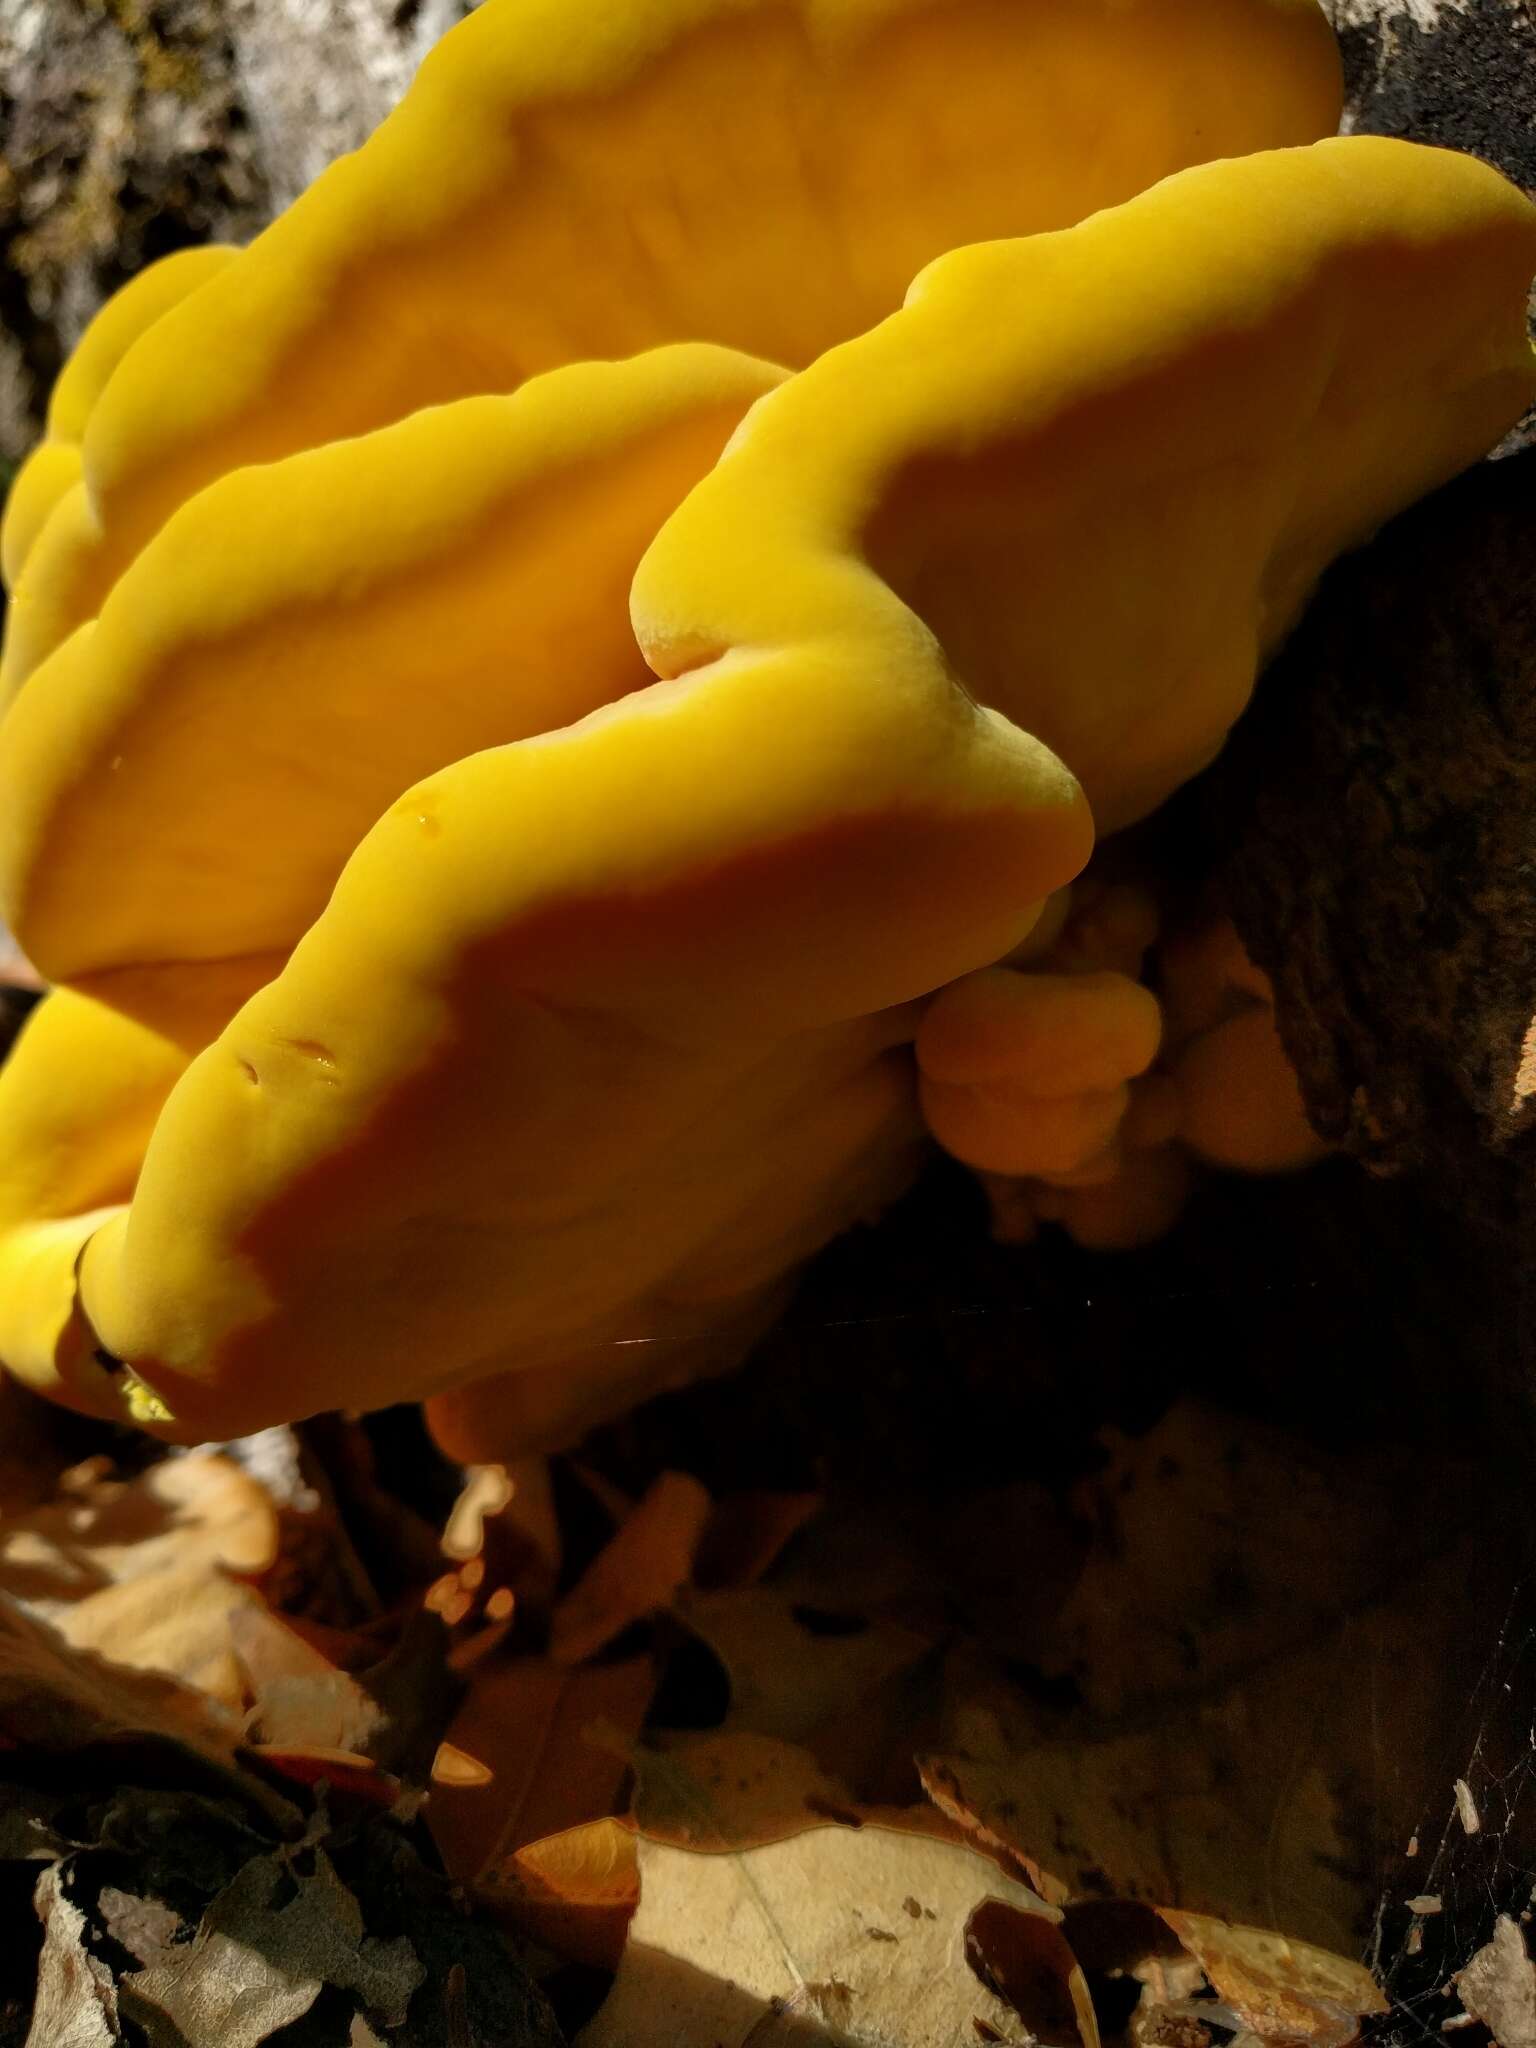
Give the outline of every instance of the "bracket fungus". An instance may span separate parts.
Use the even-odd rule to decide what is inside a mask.
[[[1140,976],[1157,920],[1133,891],[1069,890],[1099,836],[1141,820],[1212,757],[1328,562],[1487,449],[1536,389],[1522,312],[1536,257],[1536,210],[1492,170],[1447,152],[1332,134],[1340,86],[1330,31],[1311,0],[623,0],[488,0],[431,58],[399,110],[247,250],[175,258],[128,288],[89,332],[8,510],[0,878],[8,918],[54,987],[0,1078],[0,1360],[57,1397],[185,1439],[229,1434],[329,1407],[427,1397],[443,1441],[477,1457],[558,1441],[641,1395],[739,1357],[808,1255],[905,1186],[931,1133],[985,1173],[1037,1176],[1094,1242],[1147,1233],[1177,1201],[1180,1147],[1256,1168],[1293,1156],[1215,1139],[1256,1027],[1220,1002],[1174,1030]]]

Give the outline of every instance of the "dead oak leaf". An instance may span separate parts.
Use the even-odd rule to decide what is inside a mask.
[[[426,1974],[405,1936],[386,1941],[366,1935],[358,1901],[337,1876],[323,1850],[316,1847],[312,1874],[298,1874],[280,1854],[253,1858],[209,1908],[194,1939],[153,1967],[124,1977],[119,1991],[124,2012],[142,2028],[152,2048],[182,2048],[187,2041],[218,2041],[221,2048],[258,2048],[275,2032],[307,2013],[326,1984],[348,1991],[386,2028],[399,2025]]]
[[[1040,2048],[1100,2048],[1099,2028],[1086,1978],[1061,1926],[1041,1913],[1017,1913],[991,1897],[973,1909],[966,1923],[966,1957],[974,1973],[1020,2015]]]
[[[1368,1970],[1349,1958],[1260,1928],[1235,1926],[1206,1915],[1162,1909],[1160,1915],[1200,1966],[1218,1998],[1240,2016],[1247,2031],[1267,2040],[1308,2043],[1310,2048],[1342,2048],[1357,2037],[1361,2017],[1388,2011],[1388,2001]],[[1525,2048],[1536,2048],[1535,2031]]]
[[[491,1659],[476,1671],[467,1696],[450,1728],[427,1808],[427,1821],[449,1874],[496,1908],[501,1904],[499,1872],[519,1850],[615,1811],[629,1771],[627,1746],[637,1736],[655,1688],[655,1669],[649,1657],[566,1669],[542,1658]]]
[[[631,1753],[636,1782],[633,1806],[635,1824],[647,1838],[701,1851],[740,1851],[794,1836],[826,1823],[853,1826],[873,1825],[960,1843],[968,1834],[927,1801],[908,1805],[874,1804],[857,1798],[845,1780],[825,1768],[808,1750],[776,1738],[743,1731],[713,1731],[696,1735],[671,1734],[635,1747]],[[1014,1878],[1022,1875],[1017,1859],[1004,1856],[999,1863]]]
[[[156,1897],[136,1894],[109,1884],[102,1886],[96,1898],[95,1914],[105,1932],[143,1968],[155,1966],[183,1937],[185,1930],[181,1914]]]
[[[246,1733],[256,1743],[281,1748],[300,1744],[365,1754],[384,1713],[357,1678],[339,1668],[318,1648],[259,1602],[232,1612],[229,1621],[232,1652],[238,1661],[245,1695],[252,1703],[245,1718]]]
[[[1012,1849],[1051,1899],[1130,1899],[1280,1932],[1342,1956],[1356,1952],[1376,1903],[1361,1831],[1367,1807],[1380,1839],[1407,1838],[1460,1742],[1469,1711],[1457,1645],[1500,1635],[1509,1580],[1488,1563],[1505,1555],[1499,1526],[1437,1528],[1433,1556],[1411,1547],[1389,1570],[1390,1520],[1374,1481],[1360,1495],[1386,1534],[1345,1527],[1358,1511],[1346,1464],[1323,1486],[1324,1452],[1294,1453],[1231,1418],[1221,1428],[1197,1415],[1181,1435],[1156,1432],[1116,1456],[1103,1508],[1132,1551],[1118,1580],[1109,1543],[1062,1614],[1062,1637],[1038,1651],[1038,1669],[1074,1681],[1072,1701],[1059,1707],[965,1669],[946,1689],[942,1742],[923,1742],[923,1781],[938,1805],[989,1845]],[[1258,1607],[1237,1600],[1224,1623],[1215,1586],[1237,1552],[1211,1556],[1201,1546],[1237,1539],[1242,1493],[1235,1471],[1267,1513],[1253,1571],[1241,1580]],[[1477,1728],[1494,1775],[1520,1753],[1524,1732],[1513,1712]],[[1303,1529],[1289,1549],[1282,1497],[1290,1473]],[[1336,1532],[1340,1553],[1330,1579],[1313,1564]],[[1285,1559],[1307,1596],[1287,1600]]]
[[[1242,1696],[1208,1707],[1193,1728],[1186,1720],[1110,1737],[1018,1745],[982,1714],[969,1719],[965,1749],[919,1758],[920,1779],[937,1806],[992,1850],[1012,1851],[1044,1896],[1059,1904],[1083,1898],[1123,1898],[1158,1907],[1174,1902],[1257,1922],[1276,1912],[1324,1947],[1352,1947],[1357,1895],[1342,1867],[1346,1851],[1332,1791],[1321,1766],[1287,1751],[1285,1775],[1251,1768],[1256,1727],[1263,1734],[1262,1707]],[[1275,1785],[1283,1787],[1284,1808],[1276,1807]]]
[[[1181,1768],[1177,1747],[1149,1747],[1155,1738],[1141,1737],[1122,1755],[1119,1745],[1044,1748],[988,1763],[968,1757],[923,1760],[923,1783],[943,1812],[971,1823],[976,1839],[993,1848],[1014,1847],[1047,1896],[1060,1903],[1094,1888],[1120,1898],[1152,1899],[1158,1887],[1177,1881],[1155,1848],[1161,1817],[1176,1829],[1196,1882],[1217,1885],[1223,1854],[1236,1865],[1264,1845],[1247,1850],[1235,1827],[1221,1828],[1228,1790],[1216,1782],[1194,1784],[1186,1761],[1181,1796],[1167,1788]],[[1233,1924],[1211,1915],[1156,1906],[1157,1917],[1173,1932],[1224,2005],[1240,2019],[1244,2030],[1264,2040],[1308,2043],[1310,2048],[1343,2048],[1358,2035],[1361,2015],[1384,2012],[1388,2003],[1368,1971],[1342,1954],[1259,1927]],[[1089,1853],[1105,1857],[1108,1867],[1086,1865]],[[1114,1774],[1106,1777],[1105,1747],[1112,1753]]]
[[[271,1566],[280,1542],[275,1509],[268,1491],[233,1459],[210,1451],[162,1457],[134,1478],[118,1479],[94,1460],[63,1475],[54,1499],[27,1514],[8,1516],[0,1543],[0,1583],[19,1598],[67,1605],[105,1584],[198,1566],[252,1579]]]
[[[711,1590],[756,1585],[777,1562],[792,1540],[824,1509],[824,1498],[820,1493],[755,1490],[729,1495],[715,1504],[695,1562],[695,1578],[702,1587]]]
[[[793,1588],[769,1585],[708,1594],[688,1590],[673,1606],[677,1619],[717,1654],[731,1682],[731,1704],[725,1727],[799,1743],[844,1712],[850,1703],[869,1699],[885,1681],[915,1666],[931,1652],[933,1639],[906,1626],[849,1609],[813,1606],[797,1598]]]
[[[60,1863],[45,1868],[34,1891],[34,1906],[44,1930],[32,2018],[25,2048],[115,2048],[121,2039],[116,1992],[110,1971],[85,1945],[85,1915],[67,1894],[68,1865]]]
[[[689,1580],[711,1513],[711,1497],[698,1480],[677,1470],[661,1472],[569,1593],[554,1607],[549,1652],[556,1663],[574,1664],[592,1656],[630,1624],[666,1606]]]
[[[667,1737],[663,1747],[637,1743],[626,1752],[637,1780],[632,1819],[599,1818],[527,1844],[499,1860],[475,1888],[501,1921],[565,1958],[616,1971],[639,1893],[636,1829],[651,1840],[694,1850],[739,1851],[798,1835],[831,1821],[852,1826],[878,1825],[960,1841],[962,1834],[930,1805],[894,1810],[858,1806],[844,1783],[825,1772],[805,1750],[770,1737],[739,1732]]]
[[[562,1958],[613,1973],[619,1968],[627,1933],[640,1893],[634,1826],[611,1816],[574,1826],[516,1851],[478,1889],[478,1895],[499,1920]]]
[[[1007,1999],[977,1973],[966,1933],[978,1908],[993,1901],[1004,1914],[1054,1916],[1037,1897],[966,1846],[868,1825],[860,1828],[824,1827],[738,1854],[703,1854],[639,1838],[640,1902],[613,1992],[579,2039],[578,2048],[675,2048],[683,2040],[737,2048],[770,2040],[836,2040],[857,2048],[946,2048],[971,2037],[1025,2045],[1036,2037]]]
[[[672,1738],[664,1747],[640,1746],[634,1751],[636,1824],[648,1838],[699,1851],[740,1850],[791,1837],[830,1820],[856,1819],[847,1787],[823,1770],[805,1749],[772,1736],[736,1731]]]
[[[1347,1617],[1383,1600],[1449,1550],[1477,1519],[1480,1496],[1473,1471],[1449,1457],[1426,1464],[1398,1447],[1352,1445],[1346,1453],[1313,1445],[1291,1432],[1186,1398],[1139,1438],[1106,1429],[1107,1463],[1078,1487],[1077,1510],[1094,1533],[1071,1590],[1037,1646],[1038,1661],[1051,1676],[1071,1676],[1089,1713],[1104,1721],[1197,1689],[1219,1688],[1336,1630]],[[1397,1510],[1410,1492],[1418,1508],[1409,1528]]]
[[[131,1480],[117,1479],[93,1463],[65,1476],[54,1497],[23,1515],[9,1517],[0,1533],[0,1589],[75,1648],[100,1654],[116,1664],[167,1673],[232,1707],[241,1703],[241,1681],[231,1642],[231,1618],[242,1609],[262,1610],[262,1603],[246,1584],[270,1568],[280,1546],[276,1511],[266,1490],[233,1460],[214,1453],[165,1457]]]
[[[173,1678],[111,1664],[94,1654],[74,1649],[0,1593],[0,1738],[52,1755],[101,1744],[143,1741],[172,1744],[221,1777],[242,1803],[285,1831],[298,1821],[296,1810],[243,1766],[238,1755],[239,1731],[233,1717],[199,1692]]]

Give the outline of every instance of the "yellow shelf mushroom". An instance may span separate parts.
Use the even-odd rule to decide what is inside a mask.
[[[623,357],[678,340],[709,340],[797,368],[892,311],[924,263],[959,244],[1066,225],[1192,162],[1316,139],[1337,125],[1341,90],[1337,50],[1313,0],[692,0],[490,0],[432,52],[404,101],[362,149],[333,166],[229,269],[164,318],[126,357],[84,431],[84,482],[60,501],[19,584],[1,672],[11,689],[78,624],[95,614],[120,571],[175,507],[222,473],[365,432],[458,397],[508,391],[536,373],[581,359]]]
[[[90,324],[57,379],[49,401],[45,438],[29,455],[6,496],[0,528],[0,571],[9,587],[16,587],[31,549],[60,500],[81,481],[83,472],[82,440],[87,423],[104,388],[131,345],[179,301],[229,263],[238,251],[220,244],[180,250],[150,265],[109,300]]]
[[[1272,986],[1248,958],[1230,919],[1209,916],[1162,936],[1155,904],[1137,887],[1089,883],[1073,890],[1063,929],[1033,974],[986,972],[957,981],[932,1000],[916,1041],[922,1099],[930,1128],[947,1149],[981,1168],[998,1238],[1028,1242],[1041,1222],[1059,1222],[1078,1243],[1094,1249],[1129,1248],[1162,1236],[1180,1214],[1198,1163],[1247,1174],[1289,1172],[1317,1162],[1329,1149],[1312,1129],[1277,1027]],[[1151,953],[1157,1001],[1138,979]],[[1077,1144],[1050,1149],[1049,1140],[1064,1125]],[[1050,1085],[1056,1098],[1038,1105],[1029,1092]],[[1017,986],[1012,994],[991,993],[1000,978]],[[1019,1071],[1028,1076],[1024,1087],[998,1078]],[[983,1005],[985,1038],[971,1023]],[[1114,1117],[1106,1138],[1104,1105],[1112,1102]],[[934,1093],[936,1073],[956,1085]],[[1022,1029],[1009,1016],[1022,1010],[1027,1020]]]
[[[1327,561],[1487,448],[1536,388],[1523,322],[1536,210],[1482,165],[1398,143],[1336,139],[1337,57],[1312,0],[633,0],[572,15],[569,0],[489,0],[434,56],[398,113],[250,248],[103,314],[102,369],[29,480],[5,546],[16,579],[0,736],[0,893],[20,939],[55,983],[0,1079],[0,1359],[60,1397],[185,1439],[234,1433],[327,1407],[429,1397],[441,1438],[468,1457],[556,1442],[647,1392],[733,1361],[811,1252],[901,1190],[932,1131],[982,1168],[1046,1172],[1087,1205],[1170,1120],[1158,1006],[1137,983],[1137,905],[1065,906],[1094,838],[1144,816],[1212,756]]]

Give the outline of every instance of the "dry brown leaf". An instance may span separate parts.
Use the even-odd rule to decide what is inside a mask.
[[[456,1761],[451,1779],[434,1781],[427,1809],[428,1822],[448,1872],[466,1886],[495,1885],[499,1867],[524,1846],[615,1811],[629,1771],[623,1747],[637,1735],[654,1690],[655,1670],[649,1658],[568,1670],[541,1659],[524,1657],[489,1663],[481,1669],[447,1734],[451,1750],[481,1768],[477,1773]]]
[[[243,1719],[246,1737],[265,1763],[292,1781],[312,1786],[324,1779],[347,1798],[392,1808],[401,1795],[401,1777],[418,1786],[425,1780],[443,1730],[464,1689],[448,1665],[448,1636],[435,1616],[415,1613],[385,1657],[378,1659],[378,1641],[361,1635],[294,1627],[259,1603],[231,1614],[231,1637],[249,1706]],[[372,1660],[358,1676],[335,1666],[330,1649],[350,1658],[366,1653]]]
[[[420,1609],[409,1615],[401,1632],[383,1657],[358,1673],[359,1682],[380,1710],[381,1718],[358,1745],[375,1763],[415,1784],[426,1784],[433,1758],[466,1692],[465,1682],[452,1666],[450,1635],[439,1617]]]
[[[823,1509],[824,1496],[809,1492],[788,1493],[763,1490],[732,1495],[715,1503],[695,1563],[695,1577],[701,1588],[712,1591],[754,1585],[766,1575],[795,1536]]]
[[[1507,1915],[1499,1915],[1491,1942],[1479,1951],[1455,1979],[1464,2009],[1487,2026],[1499,2048],[1536,2048],[1536,1975],[1520,1925]]]
[[[60,1589],[66,1601],[74,1590],[88,1591],[97,1573],[116,1579],[150,1575],[170,1564],[200,1563],[253,1579],[273,1563],[280,1537],[270,1494],[238,1462],[217,1452],[163,1456],[134,1479],[115,1479],[95,1461],[64,1475],[55,1511],[8,1524],[4,1552],[7,1562],[21,1562],[27,1553],[10,1539],[28,1529],[53,1545],[41,1562],[55,1564],[74,1584]]]
[[[856,1826],[869,1824],[964,1843],[969,1835],[927,1801],[901,1807],[858,1801],[844,1780],[825,1769],[809,1751],[775,1738],[737,1731],[660,1737],[657,1743],[637,1746],[632,1754],[636,1777],[634,1819],[646,1837],[699,1851],[736,1851],[787,1838],[828,1822]],[[1000,1864],[1015,1879],[1023,1875],[1016,1857]]]
[[[446,1740],[439,1744],[432,1763],[431,1780],[432,1786],[464,1789],[483,1786],[492,1783],[494,1774],[490,1766]]]
[[[107,1884],[97,1893],[95,1913],[104,1930],[144,1968],[153,1967],[184,1936],[184,1923],[180,1913],[153,1896],[140,1896]]]
[[[976,2038],[1026,2045],[1034,2036],[1011,2006],[962,1962],[966,1927],[977,1907],[989,1899],[1015,1914],[1047,1913],[1041,1901],[963,1845],[872,1827],[825,1827],[739,1854],[703,1854],[639,1839],[640,1902],[612,1995],[578,2040],[578,2048],[673,2048],[687,2040],[740,2048],[747,2042],[835,2039],[854,2048],[947,2048]]]
[[[251,1740],[275,1748],[305,1746],[355,1752],[364,1755],[383,1718],[383,1709],[358,1680],[336,1666],[324,1652],[263,1605],[254,1604],[234,1610],[230,1616],[231,1644],[239,1665],[245,1694],[252,1702],[245,1722]]]
[[[237,1711],[244,1703],[243,1680],[233,1644],[234,1619],[243,1611],[262,1619],[267,1612],[260,1596],[250,1588],[195,1569],[108,1586],[70,1611],[60,1633],[77,1648],[95,1652],[122,1666],[173,1674],[215,1701]]]
[[[792,1557],[767,1583],[719,1593],[689,1588],[674,1604],[674,1617],[712,1649],[729,1678],[730,1703],[723,1729],[765,1735],[807,1747],[821,1769],[842,1783],[861,1806],[906,1806],[919,1795],[912,1754],[936,1740],[943,1644],[953,1625],[952,1610],[930,1560],[903,1543],[885,1519],[847,1507],[803,1526]]]
[[[0,1588],[69,1643],[130,1667],[167,1673],[234,1707],[242,1701],[242,1685],[230,1638],[231,1617],[239,1610],[264,1612],[257,1596],[237,1580],[257,1577],[272,1564],[278,1549],[278,1518],[265,1490],[228,1457],[201,1453],[162,1459],[133,1480],[112,1479],[95,1464],[67,1477],[56,1498],[24,1515],[9,1517],[0,1536]]]
[[[1040,2048],[1101,2048],[1097,2021],[1085,1974],[1060,1926],[1040,1913],[1021,1914],[990,1898],[973,1909],[965,1926],[966,1956],[974,1973],[1020,2015]]]
[[[1377,1899],[1362,1876],[1362,1786],[1376,1839],[1408,1839],[1466,1726],[1469,1708],[1459,1644],[1500,1639],[1508,1590],[1497,1522],[1467,1525],[1479,1503],[1465,1500],[1426,1534],[1417,1491],[1414,1544],[1395,1547],[1401,1514],[1385,1510],[1387,1458],[1366,1462],[1355,1492],[1356,1459],[1298,1449],[1272,1431],[1198,1412],[1121,1448],[1095,1496],[1103,1529],[1058,1640],[1043,1632],[1033,1660],[1068,1696],[1059,1708],[966,1670],[948,1694],[944,1738],[924,1759],[924,1781],[941,1808],[1023,1859],[1050,1898],[1123,1897],[1280,1932],[1342,1955],[1356,1953]],[[1494,1776],[1515,1761],[1519,1716],[1480,1716],[1475,1734],[1482,1767]],[[1253,1520],[1253,1571],[1244,1576],[1248,1520]]]
[[[710,1495],[697,1479],[676,1470],[661,1473],[573,1588],[554,1608],[549,1651],[557,1663],[573,1664],[590,1657],[632,1623],[666,1606],[689,1580],[711,1510]]]
[[[0,1595],[0,1737],[20,1747],[54,1754],[131,1737],[175,1744],[223,1777],[240,1798],[285,1830],[298,1821],[296,1809],[240,1765],[238,1726],[231,1715],[201,1693],[161,1674],[115,1666],[91,1653],[74,1650],[4,1595]]]
[[[378,1617],[363,1627],[345,1628],[318,1621],[308,1613],[288,1611],[280,1600],[272,1600],[269,1594],[269,1605],[274,1612],[281,1611],[282,1626],[320,1654],[329,1664],[340,1670],[356,1672],[376,1663],[389,1637],[389,1623],[385,1617]]]
[[[801,1587],[773,1586],[710,1594],[689,1590],[674,1605],[677,1618],[716,1652],[731,1679],[731,1704],[725,1727],[797,1742],[873,1694],[884,1681],[912,1667],[932,1651],[932,1638],[898,1623],[868,1618],[860,1613],[811,1606],[798,1596]]]
[[[314,1745],[263,1746],[256,1752],[263,1764],[289,1782],[310,1787],[325,1785],[329,1795],[328,1810],[340,1818],[362,1806],[395,1810],[403,1799],[402,1781],[360,1753]],[[407,1795],[415,1802],[419,1794]]]
[[[639,1890],[635,1831],[629,1823],[611,1817],[590,1821],[524,1847],[497,1866],[496,1877],[480,1887],[479,1897],[494,1908],[499,1919],[562,1958],[612,1972],[618,1970]]]
[[[336,1830],[320,1805],[279,1851],[231,1800],[178,1786],[110,1785],[113,1765],[131,1772],[140,1761],[163,1773],[167,1758],[139,1751],[95,1759],[67,1804],[84,1841],[55,1844],[67,1857],[38,1900],[46,1911],[50,1891],[63,1908],[52,1924],[57,1983],[90,2018],[92,1978],[80,1976],[80,1950],[122,1967],[111,2015],[123,2014],[104,2039],[92,2028],[78,2044],[64,2025],[59,1997],[46,1998],[33,2048],[117,2048],[130,2039],[142,2048],[229,2048],[269,2038],[331,2044],[347,2037],[349,2015],[360,2007],[366,2026],[350,2030],[353,2041],[406,2041],[441,2048],[492,2042],[558,2048],[564,2040],[552,2013],[492,1926],[466,1912],[462,1894],[422,1861],[409,1834],[393,1820],[363,1814]],[[0,2036],[16,2037],[15,1970],[8,1970]],[[346,1875],[344,1881],[329,1854],[333,1840]],[[10,1961],[26,1965],[26,1943]]]
[[[1038,1664],[1050,1628],[1081,1572],[1085,1551],[1084,1530],[1051,1488],[1032,1482],[968,1489],[960,1499],[914,1504],[910,1525],[916,1539],[937,1561],[962,1608],[968,1628],[996,1654]]]
[[[1254,1927],[1234,1926],[1206,1915],[1162,1909],[1161,1916],[1199,1964],[1218,1997],[1241,2017],[1247,2030],[1266,2040],[1303,2041],[1311,2048],[1342,2048],[1358,2034],[1361,2016],[1387,2012],[1389,2003],[1369,1972],[1358,1963],[1318,1947]]]
[[[599,1468],[578,1457],[563,1460],[564,1470],[584,1488],[614,1527],[619,1526],[632,1514],[637,1504],[638,1496]]]
[[[399,2025],[425,1974],[408,1939],[385,1941],[366,1935],[358,1902],[338,1878],[323,1849],[316,1847],[313,1875],[302,1875],[279,1856],[254,1857],[209,1908],[194,1939],[155,1967],[125,1976],[119,1989],[123,2010],[143,2028],[152,2048],[185,2048],[186,2042],[218,2042],[221,2048],[258,2048],[276,2031],[307,2013],[326,1984],[350,1991],[386,2027]]]
[[[773,1737],[734,1731],[671,1738],[664,1747],[641,1746],[633,1753],[636,1773],[635,1820],[647,1838],[698,1850],[737,1850],[796,1835],[827,1821],[861,1821],[845,1785],[824,1771],[805,1749]]]
[[[1326,1451],[1274,1426],[1185,1399],[1140,1438],[1105,1430],[1109,1462],[1080,1488],[1078,1506],[1097,1535],[1042,1648],[1042,1668],[1076,1682],[1088,1713],[1104,1720],[1201,1687],[1221,1686],[1310,1643],[1356,1611],[1375,1604],[1440,1554],[1475,1521],[1483,1496],[1474,1473],[1450,1456],[1431,1462],[1393,1446],[1351,1445],[1347,1451]],[[1414,1498],[1416,1513],[1406,1524],[1400,1510],[1405,1497]]]
[[[975,1830],[979,1841],[1017,1854],[1044,1895],[1057,1903],[1092,1896],[1124,1897],[1159,1907],[1171,1900],[1266,1915],[1271,1909],[1327,1947],[1350,1947],[1358,1896],[1348,1876],[1333,1866],[1348,1851],[1323,1765],[1287,1753],[1288,1774],[1242,1776],[1253,1757],[1255,1723],[1242,1696],[1206,1708],[1195,1728],[1183,1720],[1121,1737],[1014,1746],[983,1708],[957,1716],[968,1738],[966,1750],[921,1759],[922,1783],[942,1810]]]
[[[84,1942],[85,1918],[66,1892],[68,1864],[54,1864],[42,1871],[34,1893],[34,1905],[44,1930],[32,2018],[24,2048],[115,2048],[120,2041],[117,1996],[110,1969],[90,1952]]]
[[[286,1963],[275,1962],[245,1940],[222,1932],[202,1932],[169,1961],[124,1980],[122,2010],[139,2025],[151,2048],[184,2048],[185,2042],[217,2041],[221,2048],[254,2048],[309,2011],[323,1987],[320,1979],[310,1976],[292,1977]]]

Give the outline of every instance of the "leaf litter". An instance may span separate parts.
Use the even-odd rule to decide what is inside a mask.
[[[1269,1428],[1186,1400],[1141,1434],[1106,1433],[1097,1466],[1054,1497],[1033,1481],[976,1495],[945,1545],[876,1506],[757,1484],[717,1499],[692,1472],[664,1464],[639,1488],[569,1460],[471,1472],[457,1501],[402,1500],[397,1530],[370,1434],[339,1418],[254,1455],[240,1445],[119,1466],[109,1452],[0,1483],[0,1871],[32,1927],[0,1972],[0,2041],[7,2048],[296,2044],[726,2048],[816,2040],[910,2048],[975,2039],[1061,2048],[1206,2048],[1228,2039],[1345,2048],[1388,2002],[1362,1961],[1381,1874],[1358,1856],[1361,1782],[1415,1847],[1436,1719],[1462,1679],[1422,1651],[1424,1613],[1463,1610],[1487,1540],[1475,1489],[1448,1463],[1408,1531],[1393,1511],[1411,1480],[1400,1454],[1316,1452]],[[1507,1918],[1458,1979],[1463,2006],[1506,2048],[1536,2048],[1536,1984],[1518,1925]],[[1380,1771],[1383,1709],[1338,1713],[1337,1689],[1392,1671],[1388,1772]],[[1405,1862],[1399,1910],[1424,1922],[1425,1872]]]

